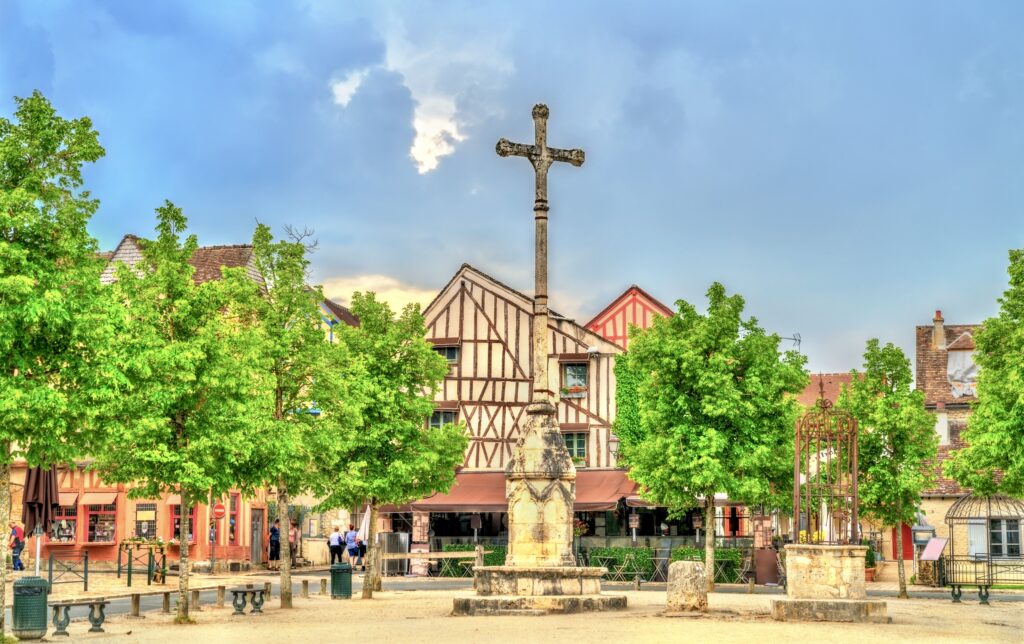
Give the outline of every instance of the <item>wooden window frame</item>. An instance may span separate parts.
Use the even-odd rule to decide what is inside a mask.
[[[570,456],[576,465],[580,465],[585,467],[589,466],[590,458],[589,440],[590,432],[588,427],[582,427],[564,426],[561,432],[564,440],[566,440],[566,446]],[[583,457],[575,455],[573,451],[579,444],[570,447],[566,438],[569,435],[576,437],[582,436]]]
[[[80,513],[78,504],[67,506],[59,505],[55,511],[50,533],[48,536],[48,543],[52,545],[74,545],[78,543],[78,534],[80,523],[79,517]],[[62,520],[73,522],[72,537],[70,541],[56,541],[53,535]]]
[[[428,428],[437,429],[449,423],[443,421],[446,414],[451,414],[452,419],[451,424],[455,424],[458,423],[458,418],[459,414],[457,409],[450,409],[438,408],[433,411],[430,418],[428,420]],[[434,423],[434,415],[439,415],[441,419],[441,423],[436,425]]]
[[[171,540],[179,540],[179,531],[174,524],[181,518],[181,504],[169,504],[171,535]],[[191,538],[188,542],[190,546],[196,544],[197,507],[194,503],[191,508],[189,517]]]
[[[239,545],[240,527],[238,520],[241,508],[241,502],[240,493],[236,492],[232,492],[229,496],[228,517],[228,541],[229,545]]]
[[[589,392],[589,377],[590,365],[589,361],[566,361],[559,364],[560,383],[559,387],[560,393],[560,397],[564,398],[575,399],[586,398]],[[570,387],[567,383],[567,377],[568,369],[572,367],[583,367],[585,370],[585,384],[581,386],[577,385]]]
[[[994,559],[1015,559],[1020,557],[1021,547],[1021,521],[1017,519],[990,519],[988,523],[989,537],[989,541],[991,549],[991,557]],[[1000,544],[994,544],[991,538],[993,534],[1000,534]],[[1010,545],[1015,545],[1017,550],[1016,554],[1010,554],[1008,551]],[[1010,533],[1016,533],[1016,541],[1012,542],[1007,538]],[[1016,530],[1010,530],[1009,525],[1011,522],[1016,523]],[[995,552],[998,546],[999,552]]]
[[[117,541],[117,505],[116,501],[112,504],[93,504],[85,505],[85,519],[86,539],[85,543],[91,545],[116,545]],[[90,524],[93,516],[100,517],[104,517],[108,516],[113,517],[112,535],[110,541],[97,541],[90,539]]]

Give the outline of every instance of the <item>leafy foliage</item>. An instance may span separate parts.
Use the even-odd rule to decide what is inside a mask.
[[[1010,250],[1010,285],[999,300],[1000,309],[997,315],[986,320],[974,336],[976,346],[975,361],[979,368],[977,387],[977,403],[962,437],[967,446],[957,451],[951,460],[946,463],[946,472],[977,495],[984,496],[1000,493],[1020,498],[1024,496],[1024,404],[1020,404],[1024,397],[1024,250]]]
[[[739,574],[742,569],[744,550],[736,548],[717,548],[715,552],[715,583],[736,583],[739,579]],[[704,557],[704,549],[693,547],[684,546],[675,548],[670,555],[670,561],[701,561]]]
[[[362,388],[365,395],[362,429],[343,434],[346,459],[321,507],[337,507],[370,504],[370,532],[367,536],[369,574],[364,584],[363,597],[369,599],[381,585],[377,568],[377,551],[374,533],[377,509],[381,504],[401,504],[450,488],[454,482],[456,466],[461,465],[468,440],[463,426],[449,425],[430,429],[427,422],[433,411],[433,396],[447,372],[447,361],[425,341],[426,329],[418,305],[409,305],[397,316],[372,294],[355,293],[350,311],[361,321],[358,327],[341,329],[338,335],[366,371]]]
[[[447,372],[447,361],[425,341],[426,329],[417,305],[409,305],[397,316],[372,294],[355,293],[350,311],[361,321],[358,327],[341,329],[337,334],[365,370],[363,424],[361,429],[344,434],[347,463],[340,477],[336,477],[322,507],[356,506],[368,501],[374,504],[402,504],[448,488],[453,484],[456,466],[461,464],[467,440],[463,427],[450,425],[434,429],[428,428],[427,422],[434,409],[433,395]]]
[[[653,550],[649,548],[617,547],[597,547],[588,549],[588,556],[592,565],[596,565],[597,560],[606,561],[611,565],[618,566],[624,565],[627,559],[631,557],[633,561],[633,568],[641,572],[641,576],[646,579],[650,579],[654,571],[654,557]]]
[[[364,374],[343,343],[328,343],[322,326],[320,307],[323,297],[319,289],[307,286],[308,259],[302,239],[275,241],[268,226],[259,224],[254,234],[252,264],[264,281],[256,283],[240,268],[226,270],[225,281],[240,297],[228,306],[232,315],[250,327],[264,377],[257,380],[257,396],[253,403],[257,406],[266,439],[258,442],[254,458],[260,472],[255,476],[264,484],[276,487],[282,510],[291,495],[310,493],[326,495],[347,456],[344,435],[359,430],[363,397],[360,387]],[[291,607],[290,562],[287,539],[282,539],[281,567],[282,607]],[[289,516],[277,515],[287,531]]]
[[[72,461],[103,440],[103,428],[97,418],[114,392],[108,381],[116,379],[116,365],[110,350],[114,343],[117,312],[98,280],[102,267],[94,240],[87,231],[87,224],[99,205],[83,187],[82,168],[105,155],[89,118],[63,120],[44,96],[37,92],[26,98],[16,98],[14,121],[0,117],[0,524],[6,526],[10,515],[10,462],[23,457],[33,466]],[[0,541],[0,606],[5,602],[7,539]],[[0,613],[0,633],[2,637],[5,617]]]
[[[183,517],[195,502],[220,497],[232,488],[251,493],[263,473],[254,460],[255,449],[265,438],[258,404],[265,374],[253,327],[225,314],[238,296],[236,283],[225,279],[196,284],[188,261],[198,245],[195,236],[179,239],[187,224],[182,211],[169,202],[158,210],[157,239],[139,241],[143,258],[135,267],[120,266],[112,291],[125,312],[125,330],[118,347],[125,378],[119,385],[117,412],[109,421],[111,448],[97,452],[97,466],[106,482],[133,483],[131,495],[151,497],[174,490],[181,492]],[[188,541],[184,532],[188,522],[182,522],[179,620],[188,621]]]
[[[708,289],[708,312],[704,316],[684,300],[677,301],[678,314],[667,318],[657,318],[648,330],[634,330],[630,342],[630,353],[623,366],[637,378],[635,405],[639,415],[639,431],[620,433],[622,459],[630,468],[630,477],[641,485],[643,496],[678,513],[702,503],[705,507],[706,557],[711,562],[714,550],[713,498],[717,492],[727,492],[730,498],[752,504],[762,503],[775,507],[786,507],[792,484],[793,423],[798,409],[793,394],[801,392],[808,379],[803,369],[805,358],[795,352],[779,353],[780,338],[761,329],[754,318],[743,319],[744,299],[738,295],[728,296],[723,285],[715,283]]]
[[[868,341],[864,355],[864,373],[851,372],[852,384],[844,389],[839,399],[839,407],[849,410],[859,423],[858,452],[858,494],[860,515],[888,527],[897,527],[903,522],[913,522],[922,492],[934,483],[934,462],[939,438],[934,430],[934,417],[924,408],[924,392],[911,389],[913,378],[909,361],[899,348],[890,343],[882,347],[876,338]],[[901,595],[905,595],[905,576],[900,558],[898,564]]]
[[[0,450],[0,458],[9,463],[13,458],[24,457],[33,465],[66,462],[86,452],[102,434],[95,420],[112,391],[105,383],[114,366],[109,351],[114,342],[116,311],[98,280],[103,266],[86,226],[99,203],[82,189],[82,167],[103,157],[104,151],[88,117],[65,121],[38,91],[30,97],[17,99],[16,122],[0,119],[0,441],[13,448]]]
[[[630,354],[626,353],[617,356],[614,367],[614,371],[616,386],[616,415],[614,421],[613,428],[614,434],[627,442],[637,443],[643,439],[643,433],[640,416],[637,393],[640,379],[634,368],[630,363]]]
[[[484,550],[489,552],[484,555],[484,566],[504,566],[507,550],[506,546],[490,545],[484,544]],[[446,544],[441,548],[445,552],[466,552],[475,550],[475,544],[469,543],[467,544]],[[443,576],[456,576],[456,569],[449,567]]]

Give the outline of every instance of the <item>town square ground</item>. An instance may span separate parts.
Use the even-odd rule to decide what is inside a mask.
[[[612,587],[605,591],[628,595],[629,609],[617,612],[537,617],[508,616],[450,617],[453,597],[472,595],[472,589],[413,590],[399,580],[371,599],[334,600],[316,595],[306,599],[296,596],[294,610],[279,610],[275,596],[262,615],[233,617],[231,608],[202,607],[194,625],[176,626],[170,623],[170,616],[151,611],[142,619],[115,614],[105,623],[106,633],[87,635],[85,623],[72,624],[72,637],[106,642],[163,643],[170,641],[269,643],[283,640],[389,642],[577,642],[599,638],[603,641],[624,642],[730,641],[735,642],[931,642],[1024,642],[1024,603],[1014,596],[995,597],[991,606],[979,606],[975,600],[954,606],[946,599],[889,600],[890,624],[774,623],[769,616],[771,594],[715,593],[709,596],[711,613],[704,616],[664,616],[665,593],[654,590],[636,591]]]

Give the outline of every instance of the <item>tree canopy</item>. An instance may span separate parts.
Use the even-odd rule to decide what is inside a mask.
[[[96,419],[114,392],[108,382],[116,376],[116,364],[110,351],[114,344],[117,311],[98,281],[102,265],[95,242],[86,229],[99,204],[83,187],[82,168],[105,155],[89,117],[65,120],[42,94],[35,92],[29,98],[15,98],[14,121],[0,117],[0,525],[6,526],[10,516],[10,463],[21,456],[31,465],[47,465],[72,461],[103,440],[103,428]],[[0,540],[0,607],[5,602],[8,539]],[[0,613],[0,638],[4,630],[4,615]]]
[[[923,391],[911,389],[913,379],[910,362],[899,348],[890,343],[882,347],[876,338],[867,342],[864,357],[864,372],[851,371],[852,384],[840,394],[839,406],[848,410],[858,422],[858,494],[860,515],[890,528],[913,522],[919,505],[922,492],[932,485],[935,477],[934,464],[938,442],[934,418],[925,408]],[[901,557],[898,557],[900,597],[906,597],[906,580]],[[897,531],[898,549],[902,553],[902,528]]]
[[[238,317],[251,326],[264,377],[258,380],[257,404],[264,428],[264,439],[259,441],[255,457],[267,485],[277,489],[277,506],[284,531],[288,529],[288,501],[291,496],[309,492],[322,496],[332,492],[339,471],[346,466],[351,436],[361,428],[365,371],[343,341],[327,342],[319,309],[324,298],[319,288],[307,286],[308,257],[303,238],[275,241],[268,226],[258,225],[253,238],[253,266],[264,282],[252,282],[242,269],[231,269],[227,279],[236,281],[243,296],[231,307]],[[282,538],[281,581],[281,606],[291,606],[289,541]]]
[[[125,311],[125,326],[119,347],[124,379],[120,382],[117,409],[108,422],[110,448],[96,452],[96,466],[106,482],[132,483],[131,495],[151,497],[176,490],[181,496],[181,516],[186,517],[194,503],[224,496],[231,488],[251,493],[263,474],[254,456],[263,436],[264,419],[259,413],[260,383],[265,374],[254,327],[226,313],[239,294],[236,280],[213,280],[196,285],[189,259],[198,246],[194,234],[181,240],[187,221],[181,210],[169,202],[157,209],[157,237],[153,240],[139,239],[143,260],[134,267],[119,266],[111,291]],[[188,620],[188,552],[187,521],[182,521],[179,619]]]
[[[1024,403],[1024,320],[1024,250],[1011,250],[1009,267],[1010,285],[999,300],[1000,309],[997,315],[986,320],[974,335],[976,347],[974,358],[979,370],[977,385],[977,404],[961,437],[967,446],[956,452],[951,460],[946,463],[946,471],[962,485],[980,496],[1001,493],[1019,498],[1024,496]]]
[[[743,320],[744,300],[740,295],[728,295],[723,285],[716,283],[709,288],[707,314],[702,314],[684,300],[677,301],[677,315],[656,319],[648,330],[632,330],[629,353],[621,366],[635,378],[635,399],[618,401],[628,409],[635,405],[635,412],[625,417],[640,420],[624,430],[617,421],[616,431],[621,441],[621,457],[630,470],[629,476],[640,484],[645,497],[676,512],[703,504],[706,514],[708,567],[713,562],[714,494],[724,492],[734,501],[784,508],[792,488],[793,425],[798,408],[794,395],[806,386],[805,358],[796,352],[779,353],[780,336],[766,333],[752,317]]]
[[[379,301],[372,293],[355,293],[352,299],[351,311],[360,321],[358,328],[343,327],[337,334],[365,370],[363,424],[359,430],[345,434],[347,461],[322,504],[326,507],[354,507],[368,502],[371,506],[371,532],[368,536],[370,576],[364,584],[364,597],[371,597],[380,580],[376,573],[376,551],[373,533],[377,507],[383,504],[402,504],[441,491],[447,491],[454,482],[456,466],[462,464],[468,439],[463,426],[449,425],[431,428],[427,423],[434,409],[433,396],[448,371],[447,361],[425,340],[426,330],[418,305],[408,305],[396,316],[387,304]]]

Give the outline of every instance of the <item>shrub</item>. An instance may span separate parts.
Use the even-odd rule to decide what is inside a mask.
[[[484,550],[490,554],[484,554],[484,566],[500,566],[504,565],[506,556],[506,547],[497,545],[488,545],[484,544]],[[462,544],[445,544],[442,549],[444,552],[470,552],[475,550],[475,544],[469,543]],[[442,568],[442,576],[446,576],[450,577],[459,576],[457,568],[453,567],[446,568]]]
[[[737,583],[742,566],[744,550],[736,548],[716,548],[715,553],[716,570],[715,583]],[[688,547],[678,547],[672,551],[670,561],[705,561],[705,552],[704,548]]]
[[[865,558],[865,568],[874,568],[876,564],[876,556],[870,541],[865,538],[860,544],[868,547]]]
[[[588,554],[591,565],[598,565],[597,559],[608,562],[610,566],[616,566],[623,565],[627,556],[632,556],[636,569],[640,571],[643,578],[650,579],[654,572],[654,564],[653,551],[648,548],[616,547],[600,547],[589,549]]]

